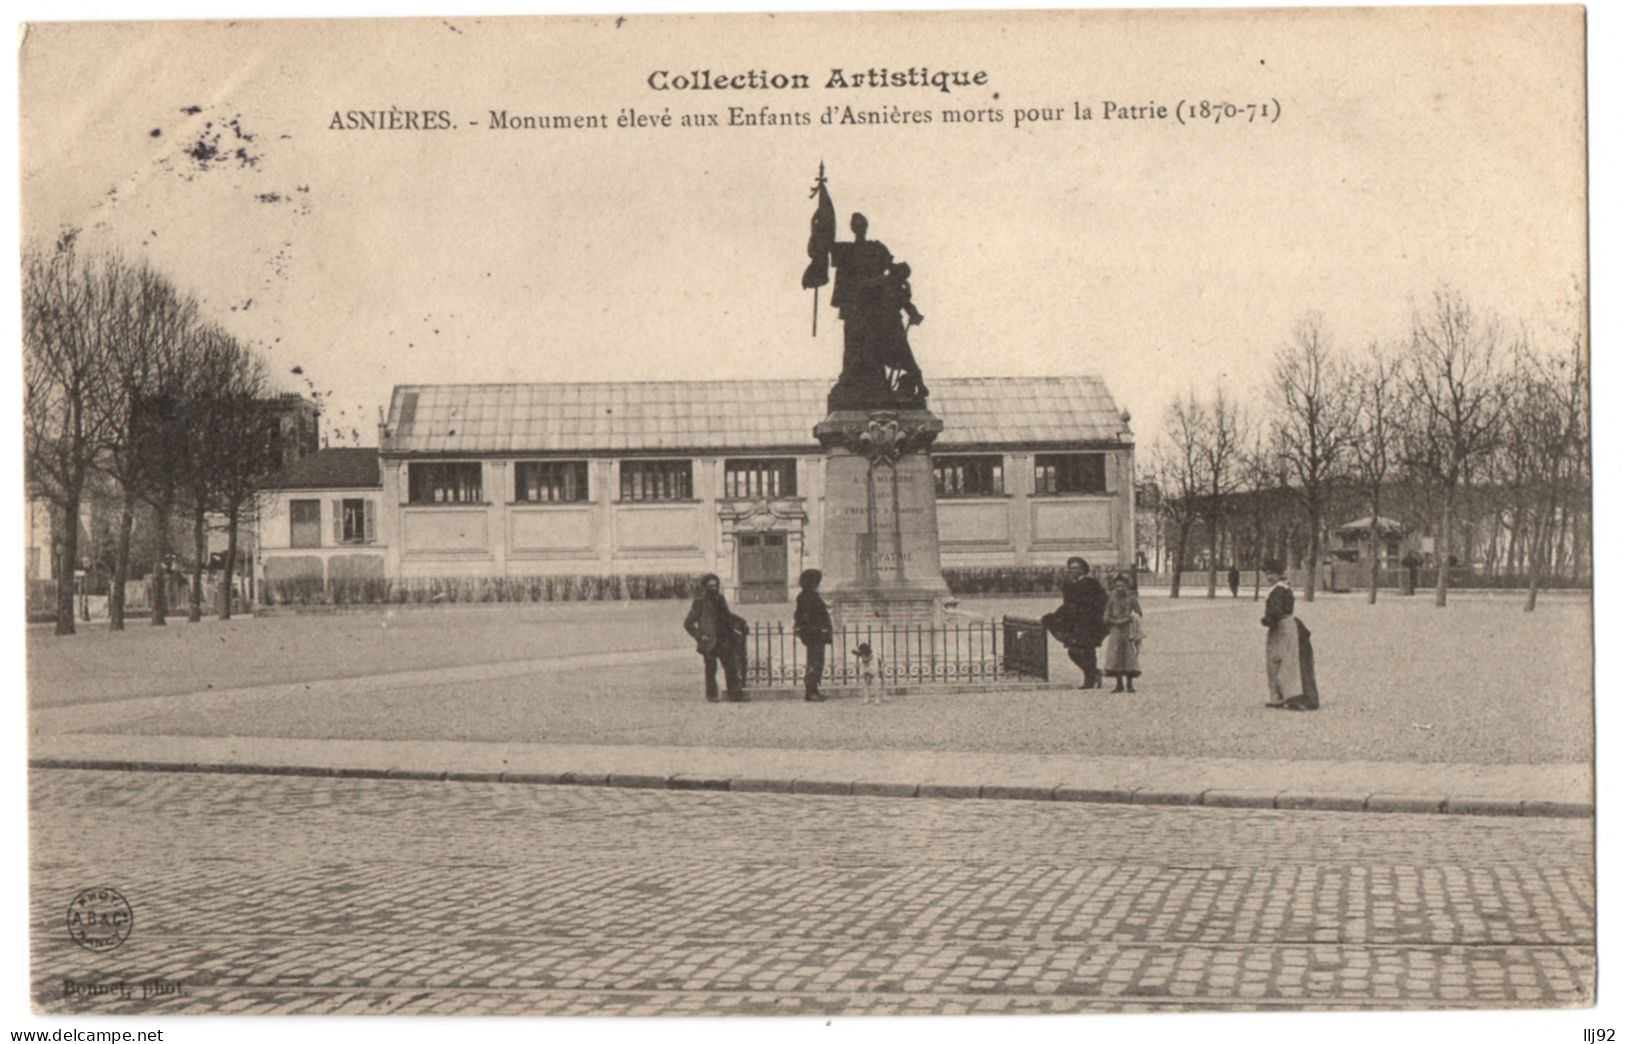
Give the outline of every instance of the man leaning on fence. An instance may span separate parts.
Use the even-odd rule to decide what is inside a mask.
[[[801,590],[797,598],[794,619],[794,634],[806,646],[805,700],[809,702],[821,702],[826,699],[819,689],[825,662],[825,647],[833,640],[833,625],[827,606],[817,591],[822,575],[818,569],[806,569],[799,579]]]
[[[748,632],[746,621],[733,613],[721,592],[720,579],[714,574],[707,574],[702,580],[702,592],[693,602],[684,622],[684,629],[695,639],[697,652],[703,657],[705,677],[705,697],[708,702],[719,702],[716,672],[719,660],[724,670],[728,700],[732,702],[748,701],[749,697],[743,692],[740,666],[745,636]]]

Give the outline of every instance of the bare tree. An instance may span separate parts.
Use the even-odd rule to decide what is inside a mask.
[[[1163,529],[1165,518],[1161,506],[1162,494],[1154,468],[1149,468],[1142,462],[1136,466],[1135,518],[1136,552],[1147,547],[1151,548],[1150,568],[1153,573],[1160,572],[1165,542]]]
[[[201,416],[196,398],[202,385],[199,380],[200,364],[211,330],[195,322],[182,329],[176,341],[156,357],[147,392],[141,396],[136,408],[134,443],[143,460],[136,466],[151,480],[140,485],[140,496],[154,508],[156,540],[151,625],[166,626],[169,608],[168,583],[172,567],[175,511],[192,466],[194,426]]]
[[[1326,505],[1331,488],[1345,462],[1350,436],[1350,397],[1346,370],[1332,348],[1321,317],[1311,312],[1298,320],[1289,342],[1275,357],[1271,394],[1276,439],[1291,479],[1290,486],[1307,512],[1309,527],[1308,573],[1304,596],[1306,601],[1314,601],[1323,549]]]
[[[264,359],[251,348],[233,340],[229,341],[222,379],[207,403],[200,463],[205,472],[206,504],[224,516],[227,539],[219,597],[218,613],[221,619],[230,619],[241,523],[255,514],[265,482],[282,464],[277,415],[260,407],[267,393],[268,374]],[[201,613],[201,571],[194,573],[194,600]]]
[[[1408,357],[1404,366],[1404,384],[1414,407],[1402,439],[1404,464],[1438,494],[1439,513],[1435,557],[1438,568],[1435,601],[1438,607],[1446,606],[1458,502],[1464,481],[1495,446],[1501,434],[1502,413],[1508,385],[1500,368],[1505,350],[1505,336],[1497,319],[1477,313],[1457,290],[1436,290],[1429,306],[1414,311]]]
[[[74,573],[78,564],[81,509],[102,442],[97,397],[106,393],[116,322],[117,262],[81,259],[75,250],[73,233],[62,236],[51,249],[28,249],[22,264],[22,316],[25,389],[24,416],[26,472],[33,491],[47,500],[52,508],[57,591],[55,634],[74,634]]]
[[[114,570],[108,598],[110,629],[123,630],[136,505],[157,477],[150,472],[156,456],[141,441],[147,434],[148,418],[144,415],[157,393],[162,376],[178,371],[174,361],[165,356],[180,351],[185,337],[197,321],[195,301],[177,291],[169,280],[148,266],[126,268],[121,275],[126,288],[121,297],[118,337],[113,356],[113,377],[103,404],[106,414],[103,428],[106,440],[103,467],[119,486],[121,509],[115,536]]]
[[[1518,462],[1531,511],[1529,521],[1528,586],[1525,611],[1535,610],[1540,582],[1554,562],[1554,538],[1559,526],[1559,506],[1565,504],[1577,476],[1584,476],[1588,455],[1587,417],[1589,410],[1587,370],[1582,338],[1577,332],[1564,351],[1544,356],[1525,343],[1516,350],[1517,387],[1510,393],[1506,445],[1508,455]]]
[[[1176,539],[1170,549],[1172,555],[1170,597],[1176,598],[1180,596],[1181,576],[1187,562],[1190,534],[1199,515],[1204,487],[1202,445],[1207,424],[1206,409],[1190,392],[1184,398],[1176,400],[1168,407],[1163,434],[1154,451],[1156,480],[1161,492],[1161,507],[1168,521],[1169,535]]]
[[[192,522],[192,574],[187,601],[187,621],[194,624],[203,619],[203,573],[208,566],[208,520],[224,475],[232,470],[231,450],[222,437],[228,421],[225,414],[237,407],[229,392],[242,359],[242,346],[220,327],[204,327],[198,331],[197,345],[187,377],[187,420],[182,447],[176,447],[180,465],[179,486]]]
[[[1352,368],[1353,411],[1350,453],[1354,473],[1364,493],[1371,516],[1368,540],[1371,554],[1367,603],[1376,604],[1380,577],[1382,538],[1381,514],[1383,489],[1393,465],[1399,408],[1395,401],[1399,377],[1398,360],[1373,340],[1364,357]]]
[[[1199,452],[1203,495],[1200,500],[1200,513],[1208,535],[1208,563],[1207,598],[1216,598],[1219,563],[1219,540],[1232,506],[1232,499],[1241,487],[1241,462],[1247,437],[1245,420],[1237,402],[1226,394],[1223,386],[1217,386],[1211,404],[1204,410],[1205,422],[1200,428]]]
[[[1261,585],[1260,581],[1262,560],[1265,556],[1275,500],[1282,485],[1278,464],[1280,455],[1273,450],[1255,427],[1250,444],[1241,455],[1239,462],[1240,485],[1247,507],[1250,565],[1255,577],[1253,598],[1259,600]]]

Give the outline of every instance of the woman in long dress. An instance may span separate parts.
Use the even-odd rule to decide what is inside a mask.
[[[1318,686],[1315,679],[1311,634],[1307,627],[1295,617],[1295,597],[1279,561],[1269,561],[1264,566],[1266,578],[1272,584],[1261,623],[1268,629],[1265,651],[1269,697],[1266,706],[1272,709],[1314,710],[1319,708]]]
[[[1131,592],[1129,576],[1120,573],[1113,580],[1104,615],[1104,621],[1109,630],[1105,648],[1104,673],[1116,679],[1115,693],[1125,691],[1134,693],[1134,679],[1140,675],[1140,650],[1142,634],[1138,619],[1143,613],[1136,596]]]

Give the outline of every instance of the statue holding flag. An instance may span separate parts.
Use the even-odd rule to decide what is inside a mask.
[[[928,392],[908,342],[907,329],[925,318],[913,305],[908,266],[895,261],[883,243],[868,238],[868,220],[855,212],[850,221],[852,241],[836,241],[835,214],[822,164],[812,193],[819,201],[812,219],[808,252],[811,260],[802,278],[803,289],[814,289],[814,336],[817,324],[817,289],[828,283],[830,266],[835,268],[835,286],[830,300],[843,322],[843,354],[841,374],[829,398],[829,409],[881,409],[923,405]]]

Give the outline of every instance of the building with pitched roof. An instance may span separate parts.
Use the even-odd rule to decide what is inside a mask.
[[[380,432],[377,486],[348,488],[344,496],[379,497],[376,519],[364,531],[388,578],[719,574],[730,597],[742,602],[786,600],[800,569],[820,564],[824,455],[811,430],[825,411],[828,380],[783,380],[436,385],[398,385]],[[946,427],[933,448],[942,566],[1061,566],[1069,555],[1081,553],[1106,566],[1128,566],[1133,552],[1133,437],[1127,420],[1098,376],[934,379],[931,408]]]
[[[265,596],[291,585],[304,585],[312,592],[329,590],[336,580],[367,580],[385,583],[386,555],[381,539],[382,482],[377,448],[323,448],[289,462],[268,485],[266,498],[255,520],[256,587]]]

